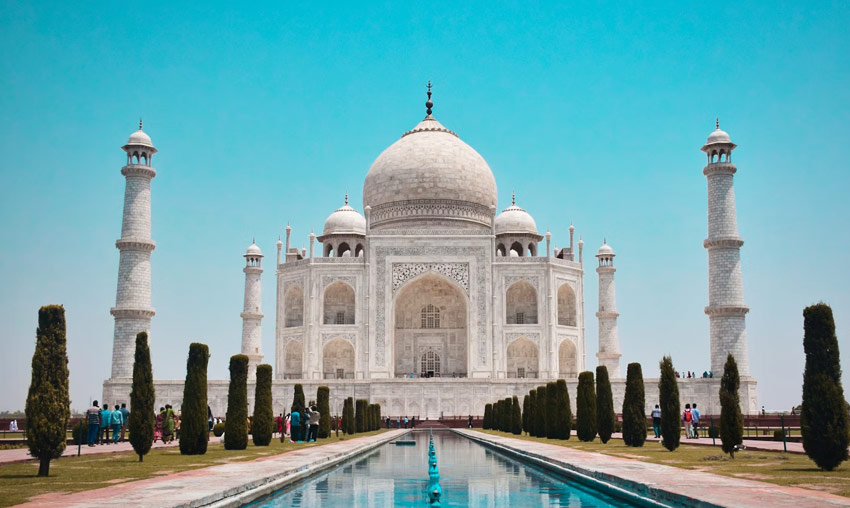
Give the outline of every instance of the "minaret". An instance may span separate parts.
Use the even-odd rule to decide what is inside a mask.
[[[262,341],[261,326],[263,315],[261,311],[261,275],[263,271],[261,264],[263,256],[258,246],[253,242],[248,248],[244,256],[247,264],[243,270],[245,274],[245,283],[243,311],[240,315],[243,320],[242,340],[241,353],[249,357],[248,380],[253,382],[256,378],[256,368],[263,358],[261,350]]]
[[[616,296],[614,278],[615,269],[613,260],[615,256],[613,249],[605,241],[596,254],[599,264],[596,270],[599,278],[599,309],[596,315],[598,319],[598,351],[597,356],[600,365],[606,366],[610,378],[620,378],[619,360],[621,356],[619,346],[617,323],[618,314],[616,306]]]
[[[720,129],[718,119],[715,129],[709,136],[705,145],[700,149],[707,154],[707,164],[703,171],[707,179],[708,197],[708,237],[703,243],[708,252],[709,278],[709,305],[704,309],[710,320],[711,369],[717,377],[722,374],[728,352],[734,356],[741,376],[749,376],[749,368],[746,341],[745,316],[749,309],[744,303],[739,251],[744,242],[738,235],[733,180],[733,176],[737,170],[735,165],[731,163],[731,153],[736,147],[727,133]]]
[[[127,162],[121,171],[126,180],[121,238],[115,242],[120,253],[116,303],[110,311],[115,320],[111,379],[132,379],[136,336],[141,331],[149,332],[151,320],[155,313],[151,305],[151,275],[150,256],[156,245],[151,239],[151,216],[150,183],[157,173],[151,165],[153,156],[157,151],[150,138],[142,129],[142,123],[140,119],[139,129],[131,135],[128,142],[121,148],[127,153]]]

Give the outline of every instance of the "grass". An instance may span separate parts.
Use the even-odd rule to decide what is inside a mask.
[[[850,465],[846,462],[831,472],[822,471],[804,454],[748,450],[736,452],[734,459],[723,453],[718,443],[718,447],[683,445],[670,453],[659,443],[647,441],[643,447],[627,447],[621,439],[611,439],[606,445],[597,439],[591,442],[581,442],[574,436],[566,441],[515,435],[496,431],[475,429],[481,432],[494,435],[563,446],[590,452],[595,452],[613,456],[728,476],[826,492],[850,498]]]
[[[154,449],[140,462],[133,452],[86,455],[79,457],[64,457],[51,462],[49,478],[37,478],[38,462],[0,465],[0,506],[10,506],[33,500],[42,495],[77,492],[107,487],[112,485],[232,462],[247,461],[263,457],[281,454],[297,449],[313,447],[336,442],[343,439],[333,436],[315,443],[299,444],[282,443],[275,437],[267,447],[255,447],[250,440],[245,450],[226,450],[216,437],[212,439],[205,455],[181,455],[178,447]],[[360,437],[378,434],[385,430],[357,434],[352,437]]]

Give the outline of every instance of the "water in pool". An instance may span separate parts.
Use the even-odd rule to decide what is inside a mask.
[[[433,432],[442,490],[441,507],[625,507],[634,505],[592,490],[574,482],[522,464],[451,432]],[[317,475],[249,505],[253,508],[304,507],[350,507],[354,508],[427,507],[428,459],[428,432],[414,432],[403,438],[416,440],[416,446],[383,445],[368,455],[358,457],[327,472]]]

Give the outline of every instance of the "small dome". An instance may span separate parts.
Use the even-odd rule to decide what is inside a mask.
[[[352,207],[348,205],[348,199],[346,195],[345,204],[330,215],[325,222],[323,232],[323,236],[334,234],[341,234],[366,235],[366,221],[364,217]]]
[[[245,255],[243,256],[250,256],[263,257],[262,253],[259,247],[254,243],[252,243],[247,249]]]
[[[603,244],[599,249],[596,255],[597,256],[613,256],[615,255],[614,251],[611,247],[611,246],[607,244],[607,241],[603,243]]]
[[[731,143],[731,140],[729,134],[718,127],[707,137],[706,145],[717,143]]]
[[[508,234],[527,234],[538,235],[537,226],[532,216],[523,209],[515,204],[515,197],[511,206],[503,210],[495,219],[495,235]]]
[[[140,145],[153,146],[151,138],[142,130],[140,129],[131,134],[127,144],[134,145]]]

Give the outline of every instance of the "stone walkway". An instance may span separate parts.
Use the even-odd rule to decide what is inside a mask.
[[[126,452],[133,450],[129,442],[121,442],[116,444],[88,446],[83,444],[79,450],[81,455],[87,455],[111,453]],[[28,447],[6,450],[0,450],[0,467],[5,464],[25,462],[36,460],[29,453]],[[63,453],[63,457],[77,456],[78,450],[78,445],[68,445]],[[153,445],[153,449],[172,447],[180,445],[176,440],[168,444],[163,444],[160,440]]]
[[[603,481],[632,492],[640,492],[662,502],[670,502],[690,506],[696,505],[698,499],[700,506],[745,507],[784,507],[803,508],[850,507],[850,499],[817,491],[734,478],[577,450],[569,447],[492,435],[465,429],[454,429],[462,434],[480,441],[486,441],[522,455],[539,459],[598,481]]]
[[[20,505],[24,507],[55,508],[103,508],[109,506],[143,506],[147,508],[196,507],[204,506],[221,507],[239,507],[256,497],[243,497],[247,491],[257,489],[264,495],[275,491],[305,476],[330,462],[343,461],[349,457],[394,439],[410,431],[402,429],[390,431],[375,435],[339,441],[245,462],[237,462],[176,473],[165,477],[159,477],[113,485],[109,487],[70,494],[47,494],[32,502]]]

